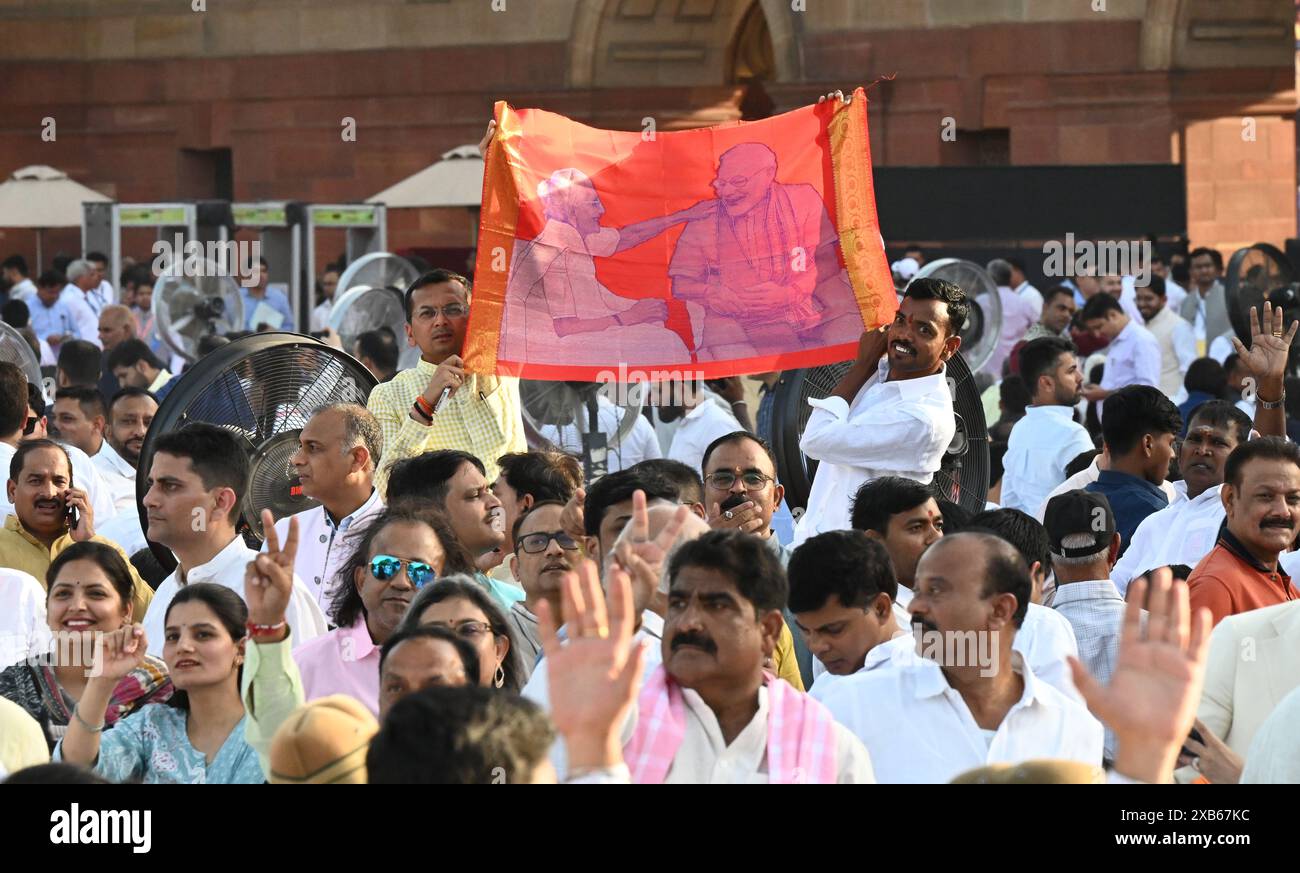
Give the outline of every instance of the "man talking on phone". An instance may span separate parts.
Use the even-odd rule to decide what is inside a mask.
[[[4,520],[4,528],[0,532],[0,565],[29,573],[44,585],[48,567],[60,553],[77,542],[94,541],[113,547],[121,554],[132,576],[134,613],[141,616],[153,598],[153,592],[140,577],[124,551],[115,543],[95,534],[92,504],[85,492],[75,486],[68,453],[58,444],[46,438],[21,442],[10,461],[6,494],[15,511]]]

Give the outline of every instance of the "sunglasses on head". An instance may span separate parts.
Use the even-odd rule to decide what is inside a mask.
[[[372,558],[369,566],[372,576],[379,581],[388,581],[395,577],[399,570],[405,567],[408,580],[417,589],[432,581],[437,575],[435,570],[430,564],[420,561],[408,561],[393,556],[380,554]]]

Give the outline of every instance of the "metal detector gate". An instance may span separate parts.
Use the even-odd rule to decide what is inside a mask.
[[[185,257],[184,246],[193,240],[202,243],[223,243],[228,239],[230,223],[230,206],[224,200],[143,204],[133,203],[83,203],[82,251],[103,251],[109,260],[109,280],[116,288],[122,272],[122,256],[121,237],[123,228],[157,228],[156,241],[167,245],[167,249],[162,249],[156,244],[151,253],[150,264],[161,252],[170,251],[174,257]]]
[[[295,324],[299,333],[306,333],[307,320],[311,311],[314,282],[310,276],[304,277],[303,260],[303,228],[306,220],[304,204],[298,202],[278,201],[274,202],[247,202],[230,204],[234,227],[258,230],[261,255],[268,263],[269,272],[268,283],[284,285],[293,311]]]
[[[305,219],[304,234],[306,242],[306,258],[303,266],[304,290],[314,289],[316,268],[316,230],[321,229],[341,229],[346,231],[345,256],[349,264],[365,254],[386,251],[386,206],[381,204],[326,205],[312,204],[305,207]],[[303,312],[309,313],[312,306],[306,305]]]

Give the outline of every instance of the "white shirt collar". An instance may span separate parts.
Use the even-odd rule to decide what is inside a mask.
[[[1032,414],[1036,417],[1054,417],[1072,421],[1073,419],[1074,407],[1070,406],[1052,405],[1046,405],[1042,406],[1031,406],[1026,408],[1026,415]]]
[[[656,613],[646,609],[642,614],[640,631],[645,633],[657,639],[662,639],[664,628],[664,619]]]
[[[1223,485],[1221,484],[1216,486],[1212,486],[1208,488],[1196,497],[1187,499],[1187,503],[1193,507],[1199,508],[1208,503],[1212,503],[1216,504],[1221,503],[1221,492]]]
[[[945,397],[950,397],[946,381],[946,363],[942,365],[939,371],[929,376],[911,379],[889,380],[890,366],[886,355],[881,360],[877,368],[878,385],[894,387],[903,398],[908,399],[919,397],[929,394],[941,388]]]
[[[190,569],[185,577],[185,584],[213,581],[229,575],[233,567],[241,578],[247,564],[257,553],[249,548],[241,536],[237,533],[232,540],[208,562]],[[179,583],[180,580],[180,567],[174,573]]]
[[[380,496],[377,489],[372,488],[370,495],[364,503],[338,523],[337,530],[342,533],[347,530],[354,521],[365,517],[375,510],[380,502]],[[335,528],[335,526],[327,509],[322,505],[320,509],[325,521],[327,528]]]
[[[102,442],[100,450],[93,458],[107,464],[114,470],[124,476],[135,477],[136,471],[112,446],[106,437]]]
[[[938,664],[921,656],[917,660],[917,672],[914,684],[915,695],[918,699],[940,695],[950,690],[960,694],[951,687]],[[1019,651],[1012,650],[1012,669],[1022,675],[1024,686],[1022,696],[1009,712],[1008,716],[1017,709],[1029,706],[1036,702],[1047,705],[1054,705],[1054,701],[1047,698],[1042,694],[1040,684]]]

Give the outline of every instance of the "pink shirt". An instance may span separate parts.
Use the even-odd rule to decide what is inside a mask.
[[[361,616],[352,626],[333,630],[294,649],[292,655],[299,669],[306,702],[333,694],[343,694],[351,696],[366,706],[377,716],[378,712],[380,647],[373,642],[365,622],[365,617]]]

